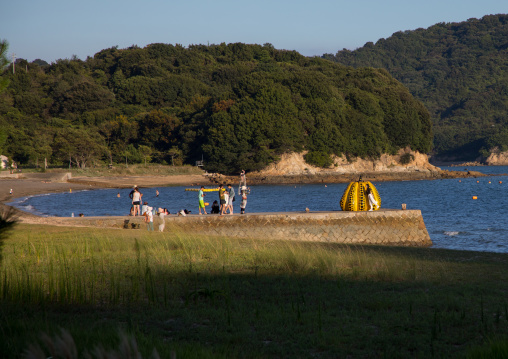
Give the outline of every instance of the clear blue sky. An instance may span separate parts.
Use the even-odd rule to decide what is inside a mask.
[[[16,0],[8,0],[1,5],[0,38],[8,41],[10,45],[8,55],[15,53],[17,57],[32,61],[37,58],[50,62],[60,59],[71,58],[74,54],[83,60],[101,50],[115,46],[125,48],[134,44],[143,47],[150,43],[193,44],[211,44],[240,42],[261,44],[270,43],[279,49],[295,50],[307,56],[335,53],[343,48],[354,49],[362,46],[367,42],[389,37],[395,32],[427,27],[440,22],[458,22],[491,14],[508,13],[508,0],[322,0],[177,0]]]

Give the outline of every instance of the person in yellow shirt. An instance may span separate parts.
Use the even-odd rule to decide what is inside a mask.
[[[224,212],[226,208],[227,203],[226,201],[225,194],[226,190],[224,188],[222,184],[220,185],[219,186],[219,190],[220,208],[220,215],[224,214]]]

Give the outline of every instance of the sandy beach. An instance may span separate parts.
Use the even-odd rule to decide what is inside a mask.
[[[73,191],[95,188],[130,188],[137,184],[140,187],[171,186],[207,184],[211,183],[205,176],[199,175],[182,175],[160,176],[135,176],[113,177],[77,177],[67,181],[61,181],[59,177],[45,174],[31,174],[25,178],[0,178],[0,209],[4,211],[12,207],[5,205],[13,199],[23,197],[40,194]],[[41,217],[25,212],[17,211],[18,219],[24,223],[51,223],[47,217]],[[9,194],[12,188],[13,195]]]
[[[92,187],[97,188],[130,188],[137,184],[140,188],[147,187],[181,185],[211,184],[205,176],[198,175],[149,176],[106,177],[76,177],[66,182],[55,180],[48,176],[42,176],[38,177],[33,175],[27,178],[14,179],[8,178],[0,178],[0,202],[5,203],[14,198],[24,197],[30,195],[88,189]],[[10,189],[13,189],[13,195],[9,194]]]

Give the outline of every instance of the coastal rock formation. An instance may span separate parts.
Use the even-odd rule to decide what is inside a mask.
[[[504,152],[501,151],[497,148],[495,148],[488,157],[485,161],[487,165],[497,165],[501,166],[504,165],[508,165],[508,151],[504,151]]]
[[[333,165],[328,168],[315,167],[305,162],[304,157],[305,153],[291,153],[283,154],[279,161],[271,164],[263,170],[248,173],[248,184],[326,183],[345,183],[358,180],[360,174],[365,181],[388,181],[433,179],[479,177],[485,175],[475,171],[444,171],[430,164],[427,155],[412,151],[408,148],[399,150],[395,155],[384,154],[378,159],[374,160],[357,158],[349,162],[345,156],[335,157]],[[237,177],[221,175],[209,179],[213,183],[229,183],[237,181]]]
[[[261,171],[252,174],[258,176],[304,175],[327,174],[355,174],[381,172],[415,172],[413,171],[440,172],[439,168],[434,166],[429,163],[427,155],[407,149],[402,149],[395,155],[383,154],[376,160],[357,158],[350,162],[345,156],[339,157],[335,156],[333,165],[328,168],[322,168],[313,166],[305,162],[304,158],[305,152],[299,153],[291,153],[283,154],[280,160],[275,163],[270,164],[267,168]],[[408,163],[403,163],[405,158]]]
[[[478,161],[468,161],[470,162],[465,162],[457,164],[450,164],[450,167],[471,167],[484,166],[484,164]]]

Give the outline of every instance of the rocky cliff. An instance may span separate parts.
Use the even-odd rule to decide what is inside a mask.
[[[391,181],[454,178],[476,177],[485,176],[481,173],[473,171],[444,171],[430,164],[427,155],[412,151],[408,149],[402,149],[395,155],[384,154],[377,160],[362,159],[358,158],[350,162],[344,157],[335,157],[333,165],[328,168],[321,168],[310,165],[304,161],[304,153],[290,153],[282,155],[279,161],[270,165],[264,170],[257,172],[251,172],[247,174],[249,184],[274,184],[297,183],[345,183],[357,180],[361,175],[364,180],[375,181]],[[238,179],[234,176],[217,175],[209,179],[214,183],[233,183]]]
[[[508,151],[502,152],[498,150],[500,149],[495,148],[488,157],[485,161],[487,165],[508,165]]]
[[[305,162],[304,158],[305,152],[301,153],[293,153],[283,154],[280,160],[270,165],[265,169],[261,171],[253,173],[253,175],[260,176],[273,176],[329,174],[352,174],[388,172],[392,173],[415,172],[440,172],[439,168],[434,166],[429,163],[427,155],[412,151],[408,149],[402,149],[395,155],[383,154],[380,158],[375,160],[358,158],[352,161],[348,161],[345,156],[338,157],[334,157],[333,165],[328,168],[323,168],[312,166]]]

